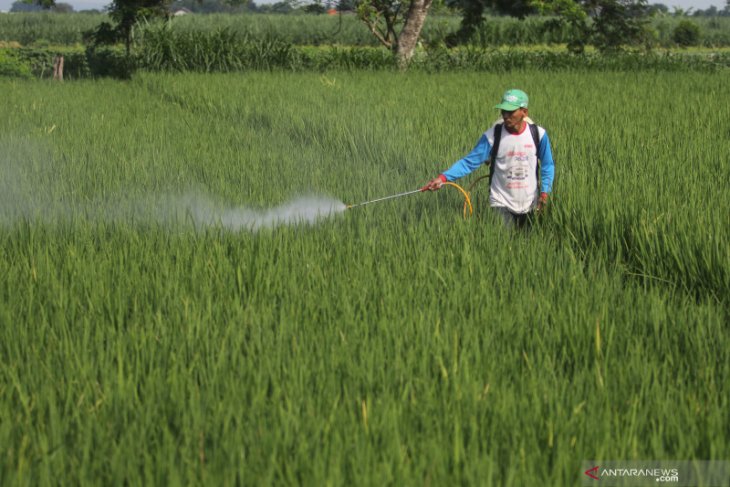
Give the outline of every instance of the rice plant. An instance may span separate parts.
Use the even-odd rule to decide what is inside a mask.
[[[730,95],[724,74],[627,72],[605,73],[352,73],[332,71],[324,73],[142,74],[126,82],[108,80],[65,83],[0,79],[0,267],[0,477],[5,485],[90,484],[283,485],[580,485],[582,459],[728,459],[730,361],[728,329],[730,203],[726,196],[729,121],[716,104]],[[463,219],[461,197],[448,189],[344,211],[313,223],[230,228],[230,214],[260,214],[306,195],[352,203],[416,188],[467,152],[497,114],[491,108],[505,87],[519,86],[531,95],[530,115],[549,130],[555,149],[557,175],[551,209],[528,233],[504,230],[485,205],[485,186],[474,189],[475,217]],[[202,207],[213,218],[197,219]]]

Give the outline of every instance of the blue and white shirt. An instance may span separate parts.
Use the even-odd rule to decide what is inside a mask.
[[[514,213],[523,214],[532,210],[537,204],[541,192],[550,193],[554,176],[554,164],[549,137],[544,129],[538,126],[540,145],[536,148],[527,123],[520,134],[512,134],[503,127],[490,189],[490,206],[505,208]],[[494,141],[495,124],[481,136],[477,144],[469,154],[452,165],[443,175],[449,182],[468,175],[489,159]],[[539,186],[536,175],[538,159],[541,161]]]

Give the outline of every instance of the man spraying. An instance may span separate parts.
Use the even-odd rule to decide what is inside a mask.
[[[507,226],[523,226],[534,211],[540,211],[547,203],[554,177],[554,164],[549,137],[544,129],[532,123],[528,116],[528,95],[519,89],[512,89],[505,92],[500,103],[494,107],[501,110],[502,120],[497,122],[482,135],[473,150],[437,177],[427,183],[422,189],[432,191],[440,189],[445,181],[453,181],[469,174],[486,162],[490,160],[490,189],[489,204],[500,215]]]

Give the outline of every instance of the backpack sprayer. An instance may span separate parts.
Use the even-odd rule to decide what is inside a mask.
[[[491,170],[489,175],[484,175],[479,177],[471,183],[467,191],[457,184],[452,182],[443,182],[443,185],[451,186],[459,190],[464,197],[463,214],[464,218],[473,214],[473,207],[471,202],[470,193],[476,184],[482,180],[488,178],[491,180]],[[500,144],[503,119],[499,118],[495,123],[495,142],[490,153],[489,162],[490,160],[490,170],[493,166],[492,162],[496,157]],[[406,196],[424,191],[424,188],[397,194],[346,206],[347,209]],[[540,144],[540,139],[537,125],[527,116],[525,120],[528,124],[536,149]]]
[[[347,209],[363,206],[370,204],[398,198],[426,191],[422,188],[415,190],[409,191],[393,195],[383,197],[355,204],[347,205],[346,208]],[[463,214],[464,218],[473,214],[473,209],[469,193],[456,183],[448,182],[444,182],[443,185],[453,187],[459,190],[464,197],[465,201],[464,200]],[[468,209],[468,215],[466,214]]]

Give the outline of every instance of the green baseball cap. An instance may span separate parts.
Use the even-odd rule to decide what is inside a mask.
[[[494,106],[495,108],[500,110],[513,111],[522,108],[528,108],[528,96],[524,91],[517,89],[510,89],[504,93],[500,104]]]

